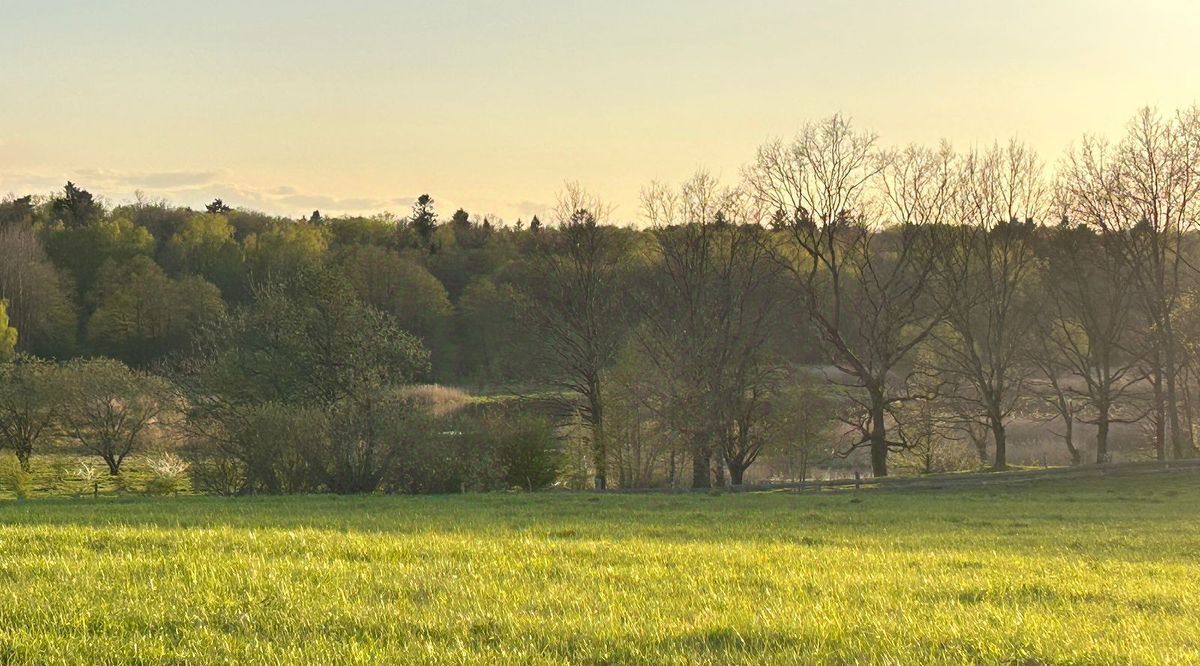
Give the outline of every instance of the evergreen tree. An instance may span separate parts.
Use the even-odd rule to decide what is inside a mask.
[[[97,220],[103,215],[103,208],[94,198],[92,194],[68,181],[64,188],[62,196],[54,198],[51,203],[51,208],[55,219],[61,222],[68,228],[78,228],[85,227]]]
[[[435,211],[433,198],[427,194],[421,194],[413,206],[413,212],[409,220],[409,226],[416,231],[422,240],[427,243],[431,240],[433,234],[437,227],[437,216]]]

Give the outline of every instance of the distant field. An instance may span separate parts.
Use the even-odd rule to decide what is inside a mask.
[[[1200,484],[1190,475],[965,490],[685,495],[488,495],[439,497],[159,498],[40,499],[0,504],[0,663],[573,663],[1200,663]]]

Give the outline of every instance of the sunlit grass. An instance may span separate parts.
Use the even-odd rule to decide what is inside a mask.
[[[1199,493],[1194,477],[1056,483],[965,491],[718,495],[495,495],[409,498],[383,497],[44,499],[0,502],[0,663],[106,662],[115,663],[679,663],[1195,663],[1200,661]]]

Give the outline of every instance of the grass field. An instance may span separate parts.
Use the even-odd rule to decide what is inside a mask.
[[[967,490],[683,495],[558,494],[425,497],[163,498],[42,499],[0,502],[0,663],[733,663],[1200,663],[1200,490],[1197,476],[1165,476]]]

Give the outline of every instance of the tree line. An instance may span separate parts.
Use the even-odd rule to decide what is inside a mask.
[[[973,466],[1008,467],[1010,430],[1017,419],[1047,419],[1074,463],[1111,461],[1113,426],[1136,423],[1152,456],[1162,459],[1192,456],[1200,386],[1196,195],[1200,185],[1200,112],[1192,108],[1166,116],[1147,109],[1133,117],[1119,141],[1086,137],[1050,167],[1020,141],[957,152],[950,145],[890,147],[838,116],[807,125],[793,139],[766,142],[729,184],[703,171],[677,185],[654,183],[644,188],[638,224],[617,224],[610,205],[569,183],[546,218],[510,223],[460,210],[443,220],[429,195],[418,197],[409,216],[279,218],[212,201],[203,211],[143,200],[110,208],[73,182],[52,196],[8,197],[0,205],[0,441],[26,466],[34,451],[63,443],[101,457],[114,475],[130,453],[168,442],[187,455],[195,479],[218,492],[429,492],[510,487],[742,484],[747,470],[766,455],[802,480],[815,461],[863,454],[874,475]],[[491,396],[445,398],[434,382]],[[1095,433],[1090,443],[1077,436],[1082,423]]]

